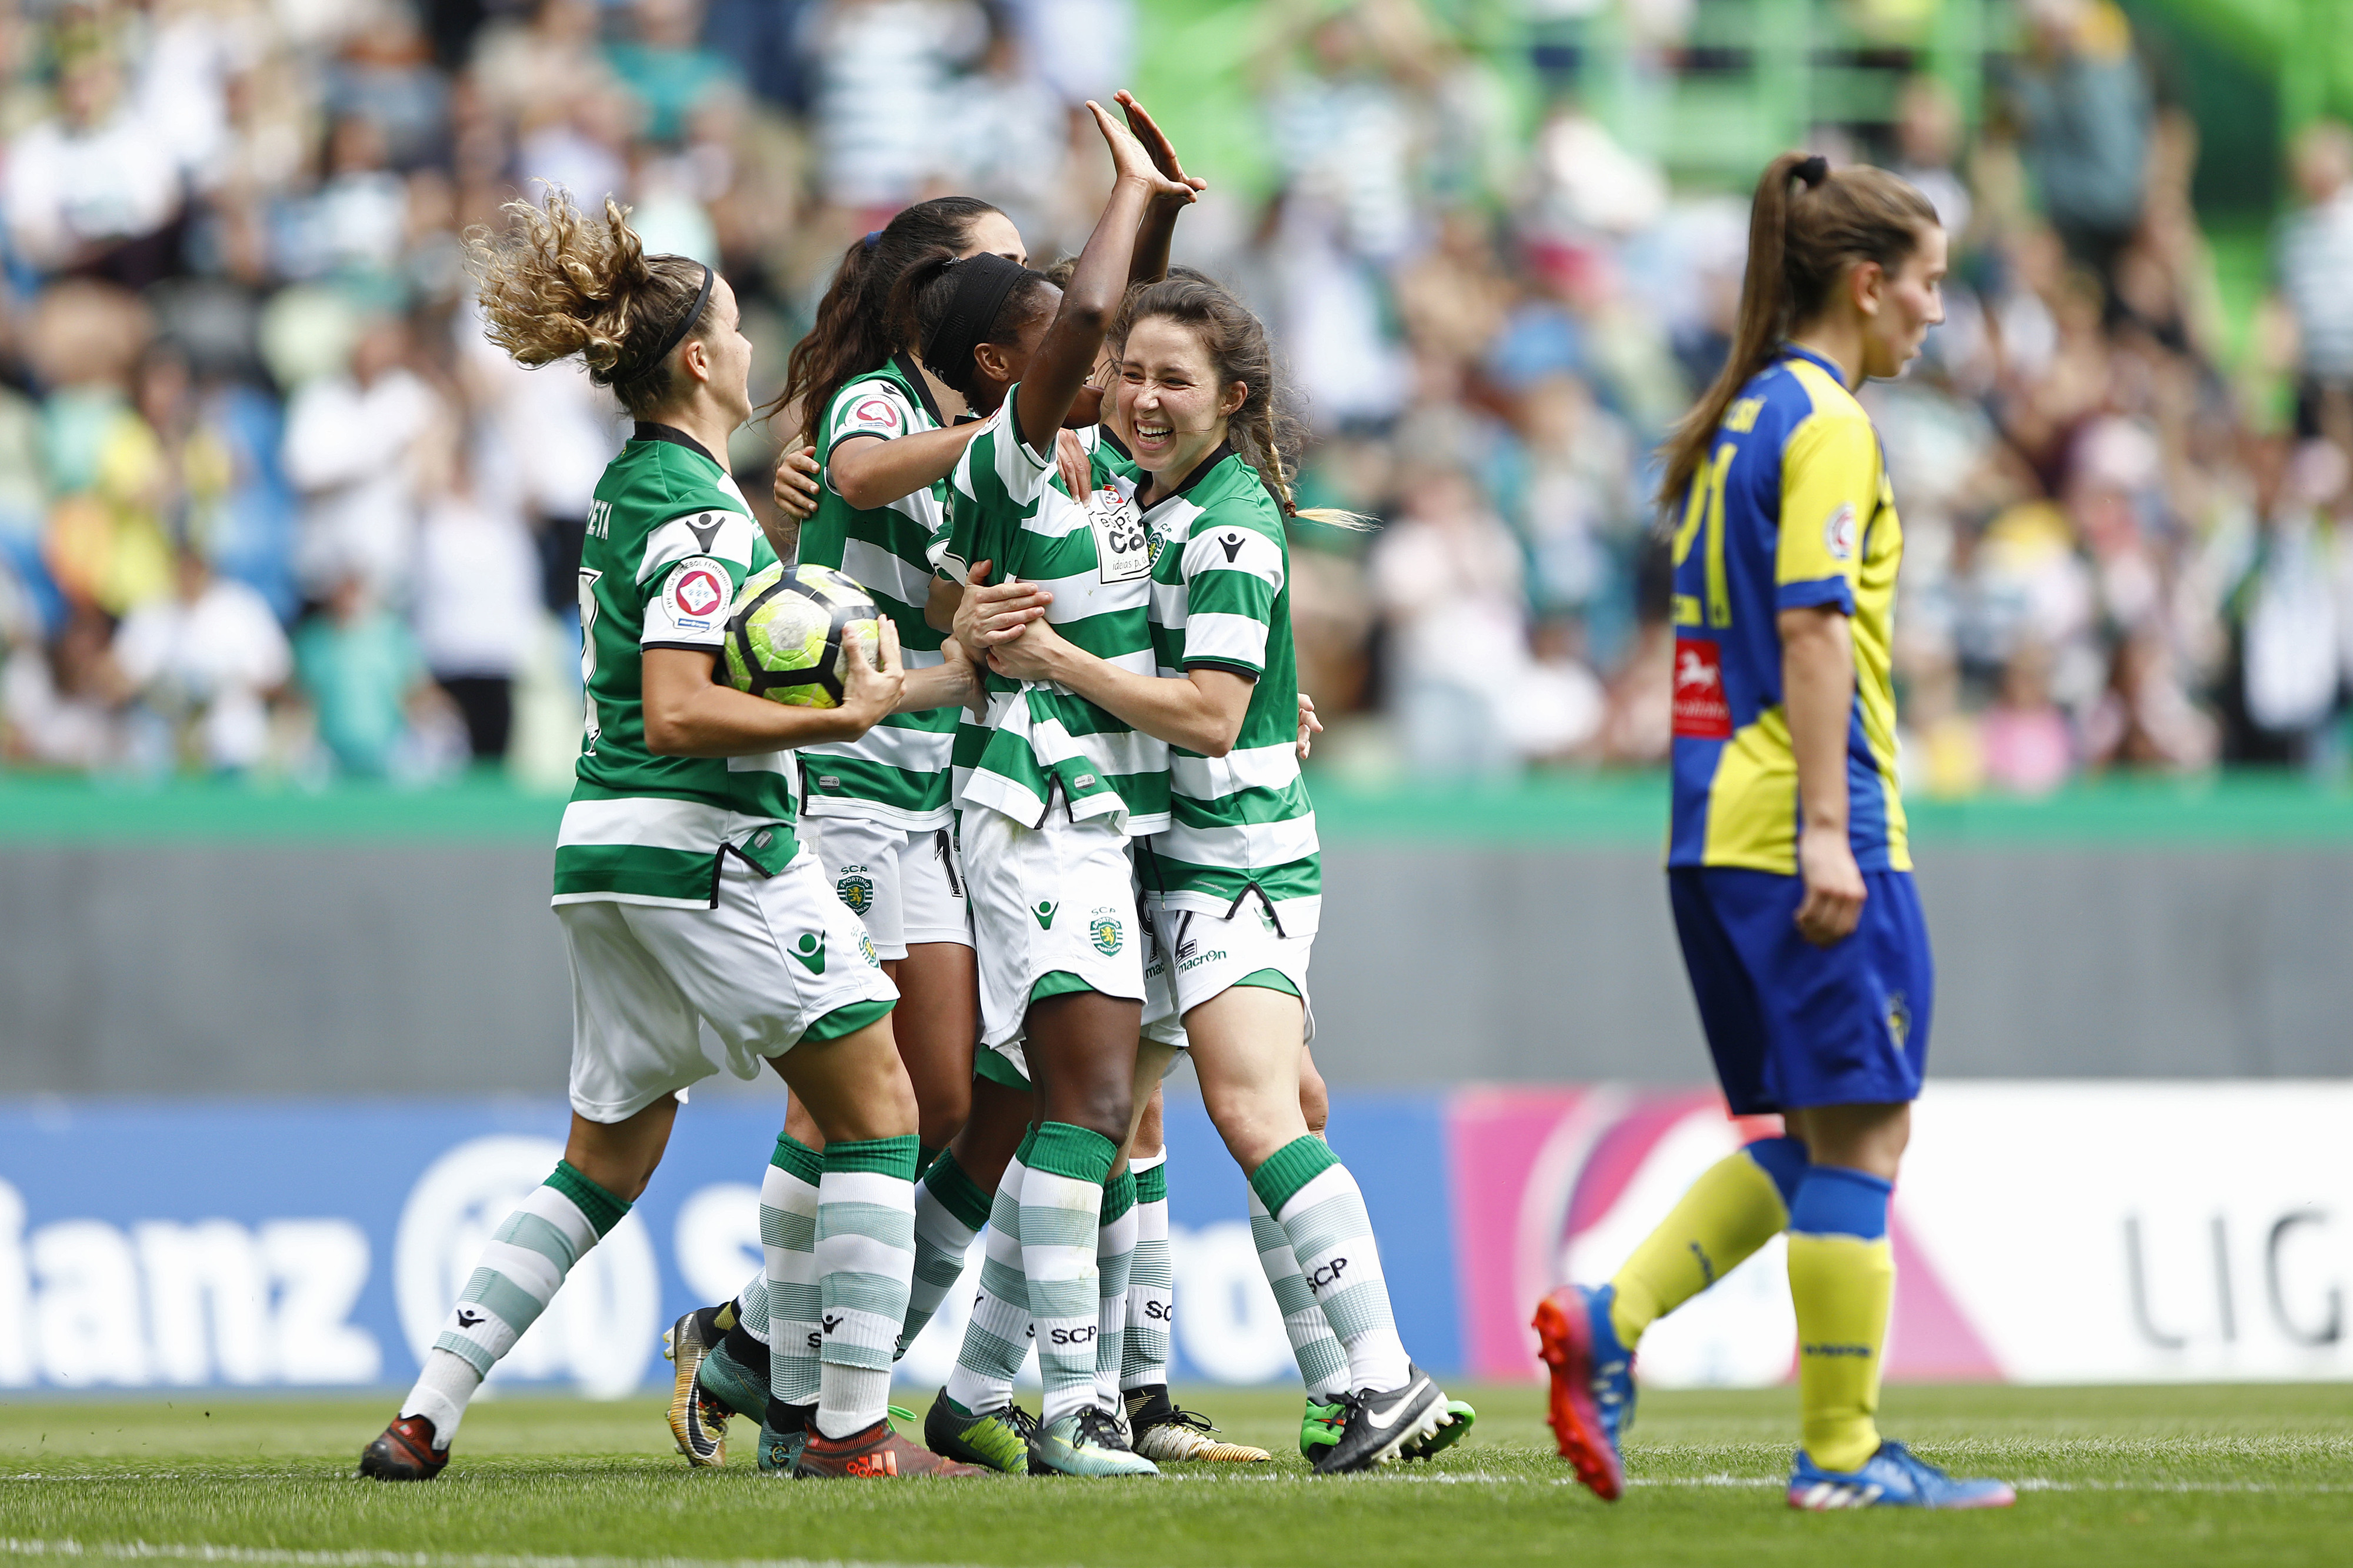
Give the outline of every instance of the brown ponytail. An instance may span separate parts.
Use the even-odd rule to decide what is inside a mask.
[[[1290,471],[1303,443],[1304,426],[1291,410],[1264,326],[1239,300],[1202,272],[1179,266],[1163,279],[1131,289],[1106,339],[1121,353],[1134,325],[1146,319],[1167,318],[1191,330],[1208,355],[1219,387],[1243,383],[1245,402],[1228,420],[1228,439],[1254,470],[1282,515],[1348,529],[1369,529],[1374,520],[1336,509],[1298,509],[1293,493]]]
[[[1849,265],[1871,260],[1892,271],[1914,252],[1923,228],[1938,223],[1934,206],[1921,193],[1894,174],[1865,164],[1831,171],[1825,159],[1792,152],[1778,155],[1767,166],[1756,187],[1738,318],[1729,355],[1712,384],[1661,447],[1666,460],[1657,504],[1671,510],[1680,503],[1725,412],[1746,383],[1769,364],[1782,342],[1819,313]]]
[[[702,262],[673,255],[647,256],[618,204],[607,197],[601,222],[583,216],[560,187],[549,187],[543,206],[518,199],[503,205],[511,223],[503,234],[478,226],[466,234],[469,266],[478,282],[487,336],[522,365],[537,367],[577,354],[585,360],[594,384],[611,388],[628,411],[639,418],[664,405],[671,393],[670,351],[701,330],[707,305],[693,322],[681,320],[695,304],[708,273]]]

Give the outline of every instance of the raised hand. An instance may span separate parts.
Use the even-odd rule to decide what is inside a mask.
[[[1198,197],[1196,186],[1164,174],[1153,157],[1129,128],[1092,100],[1085,106],[1092,113],[1112,155],[1116,179],[1133,182],[1145,189],[1155,200],[1174,205],[1187,205]]]
[[[1198,194],[1208,189],[1207,181],[1185,174],[1171,142],[1128,90],[1123,89],[1115,94],[1115,100],[1124,110],[1129,129],[1152,159],[1156,169],[1166,180],[1184,185]]]

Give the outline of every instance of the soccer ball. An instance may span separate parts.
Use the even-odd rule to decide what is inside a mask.
[[[744,584],[725,629],[725,662],[732,687],[783,704],[824,709],[840,705],[847,665],[843,637],[853,634],[865,639],[870,661],[879,658],[878,610],[861,585],[835,568],[777,563],[752,575]]]

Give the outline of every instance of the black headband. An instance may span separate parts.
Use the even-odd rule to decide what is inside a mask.
[[[922,343],[922,360],[952,385],[958,385],[967,374],[974,348],[987,338],[1011,290],[1025,279],[1034,276],[1031,269],[988,251],[951,262],[946,268],[956,279],[951,300],[939,323]]]
[[[1817,154],[1809,157],[1794,167],[1792,174],[1810,189],[1819,187],[1828,176],[1831,170],[1826,157]]]
[[[702,312],[711,296],[715,279],[715,271],[707,264],[703,264],[703,275],[700,288],[691,306],[668,332],[660,346],[652,355],[639,374],[650,374],[686,336]]]

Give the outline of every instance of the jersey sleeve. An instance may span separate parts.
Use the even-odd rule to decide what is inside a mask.
[[[637,575],[646,603],[640,647],[714,649],[723,645],[728,611],[764,541],[750,516],[713,505],[676,515],[649,531]]]
[[[838,393],[829,405],[819,445],[827,461],[843,439],[861,436],[892,439],[918,429],[921,423],[903,389],[886,377],[869,377],[849,383]]]
[[[1284,552],[1280,541],[1257,525],[1217,521],[1213,513],[1204,513],[1195,523],[1185,547],[1182,565],[1188,590],[1182,662],[1185,668],[1217,667],[1255,679],[1263,672],[1271,616],[1285,578]]]
[[[1010,405],[1009,399],[966,446],[952,472],[945,511],[926,549],[934,574],[960,584],[965,582],[972,563],[981,560],[1002,561],[991,541],[1001,535],[1003,524],[1026,513],[1028,508],[1004,483],[998,449],[1007,437],[1006,414]]]
[[[1016,416],[1016,405],[1022,387],[1017,383],[990,420],[991,433],[997,437],[991,447],[995,476],[1013,501],[1025,507],[1037,501],[1056,474],[1054,445],[1050,441],[1044,453],[1033,449],[1023,440]]]
[[[1875,432],[1864,417],[1813,416],[1803,421],[1790,436],[1783,452],[1779,526],[1776,552],[1776,609],[1833,606],[1849,616],[1855,613],[1854,585],[1862,566],[1862,535],[1874,514],[1880,492],[1882,459]]]

